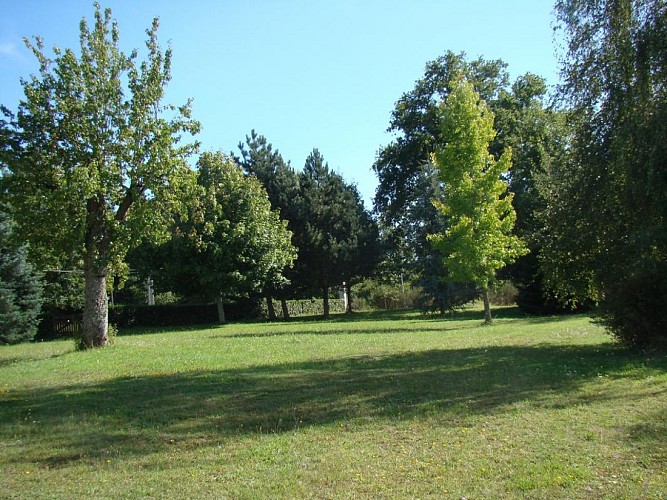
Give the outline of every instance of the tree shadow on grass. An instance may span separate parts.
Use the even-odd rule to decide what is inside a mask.
[[[346,326],[344,330],[332,328],[333,329],[305,329],[301,327],[295,330],[291,330],[287,328],[273,329],[266,329],[260,332],[236,333],[229,333],[226,331],[215,332],[210,338],[225,338],[229,339],[238,338],[260,338],[286,336],[298,336],[313,335],[317,336],[366,335],[407,334],[413,335],[417,332],[421,333],[432,332],[439,332],[443,333],[466,329],[474,329],[480,325],[472,324],[468,325],[437,323],[433,324],[425,323],[412,327],[404,323],[399,325],[388,325],[380,327],[375,326],[371,329],[361,324],[354,327]]]
[[[93,385],[75,384],[58,388],[30,389],[6,393],[0,406],[0,443],[24,442],[23,448],[6,447],[4,462],[34,462],[57,468],[79,460],[98,460],[110,456],[148,455],[172,446],[184,449],[221,443],[239,435],[288,432],[304,427],[342,424],[360,419],[379,419],[432,417],[445,420],[448,426],[466,425],[470,418],[506,411],[512,404],[528,402],[536,406],[560,408],[569,405],[591,404],[592,400],[582,401],[576,391],[581,385],[601,375],[630,377],[628,368],[645,361],[611,344],[598,346],[495,347],[451,350],[438,350],[381,357],[365,356],[229,370],[184,372],[115,379]],[[658,359],[652,368],[658,370],[667,369],[665,359]],[[616,398],[617,394],[598,394],[596,400]],[[654,435],[637,429],[648,440]],[[657,438],[664,437],[664,430],[658,430]]]

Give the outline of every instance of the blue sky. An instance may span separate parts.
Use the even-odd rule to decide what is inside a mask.
[[[557,80],[557,58],[552,33],[553,3],[549,0],[439,0],[341,0],[337,1],[263,0],[106,0],[101,6],[110,7],[119,24],[121,46],[128,52],[133,48],[144,49],[145,31],[156,16],[160,18],[159,40],[164,48],[169,43],[173,50],[172,80],[168,88],[167,101],[179,105],[192,96],[194,116],[203,123],[202,149],[238,152],[237,144],[253,129],[264,135],[296,169],[301,169],[310,150],[318,148],[330,166],[359,187],[368,207],[378,183],[371,168],[378,149],[394,138],[386,131],[394,104],[422,76],[425,64],[447,51],[466,52],[469,58],[504,59],[512,79],[529,71],[545,77],[552,86]],[[93,0],[0,0],[0,103],[14,110],[23,93],[19,80],[37,72],[37,62],[23,44],[22,37],[42,36],[46,46],[78,47],[78,27],[81,17],[93,20]]]

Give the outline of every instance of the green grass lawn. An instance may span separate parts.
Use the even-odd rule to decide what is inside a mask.
[[[587,317],[523,318],[512,308],[498,310],[495,325],[483,327],[482,313],[474,309],[443,320],[414,313],[357,313],[354,318],[269,324],[233,324],[205,329],[123,331],[112,347],[77,353],[71,341],[0,347],[0,498],[565,498],[667,498],[667,359],[663,356],[633,354],[622,350]]]

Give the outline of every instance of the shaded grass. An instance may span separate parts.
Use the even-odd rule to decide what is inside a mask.
[[[404,312],[387,315],[360,314],[321,322],[307,320],[284,324],[249,324],[165,333],[147,332],[123,338],[107,350],[77,353],[67,341],[0,349],[0,446],[0,497],[122,497],[149,496],[233,498],[472,497],[606,497],[663,498],[667,487],[667,363],[664,358],[633,354],[617,347],[585,317],[526,319],[505,308],[494,326],[480,327],[480,311],[466,311],[445,320]]]

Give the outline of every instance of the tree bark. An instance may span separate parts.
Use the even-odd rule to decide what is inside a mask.
[[[219,323],[224,324],[226,323],[226,318],[224,308],[224,304],[222,298],[217,299],[217,309],[218,313]]]
[[[85,269],[85,299],[83,315],[82,334],[79,347],[83,349],[106,346],[108,343],[108,300],[106,290],[106,272],[95,272],[95,270]]]
[[[277,320],[277,317],[271,294],[268,291],[266,294],[266,301],[267,305],[268,317],[269,321],[273,322]]]
[[[104,346],[108,344],[108,299],[106,291],[106,279],[108,268],[106,263],[105,240],[103,227],[104,213],[104,199],[100,196],[96,198],[92,198],[87,201],[87,227],[85,243],[84,264],[84,306],[81,337],[79,343],[79,348],[84,349]]]
[[[327,320],[330,316],[329,293],[329,288],[327,284],[323,288],[323,317]]]
[[[288,304],[286,299],[284,298],[280,298],[283,316],[284,321],[285,320],[289,320],[290,316]]]
[[[488,286],[483,288],[482,293],[483,300],[484,304],[484,313],[485,319],[484,324],[491,324],[492,320],[488,290]]]
[[[346,314],[350,314],[353,313],[352,300],[351,290],[352,286],[351,281],[346,281],[344,284],[345,291],[346,295]]]

